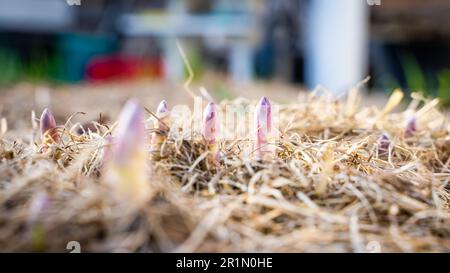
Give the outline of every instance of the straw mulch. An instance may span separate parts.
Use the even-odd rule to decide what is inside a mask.
[[[221,142],[222,161],[219,168],[209,165],[204,143],[201,138],[183,139],[192,133],[172,128],[159,155],[151,157],[148,162],[151,192],[147,203],[133,206],[133,199],[119,199],[102,179],[102,155],[111,126],[97,123],[97,129],[79,133],[80,127],[69,120],[60,129],[64,140],[41,152],[37,122],[34,118],[30,135],[14,137],[7,133],[6,120],[1,121],[0,142],[0,250],[4,252],[32,251],[65,252],[68,241],[79,241],[82,252],[337,252],[450,252],[450,127],[446,117],[437,110],[437,101],[424,99],[417,95],[405,111],[393,112],[400,102],[402,94],[396,91],[384,109],[358,107],[361,97],[353,89],[346,100],[337,100],[328,95],[315,93],[300,96],[296,103],[280,106],[279,139],[272,144],[278,155],[268,162],[256,162],[245,152],[252,144],[247,138]],[[414,114],[418,119],[419,131],[411,139],[403,136],[406,120]],[[384,131],[391,136],[391,145],[387,154],[379,154],[377,140]],[[239,99],[228,103],[250,104],[255,102]]]

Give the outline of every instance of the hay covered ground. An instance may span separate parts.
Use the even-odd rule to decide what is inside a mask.
[[[56,89],[21,85],[2,92],[0,103],[2,123],[0,134],[0,252],[34,251],[65,252],[68,241],[79,241],[82,252],[358,252],[450,252],[450,127],[447,116],[439,112],[437,101],[425,99],[417,95],[411,102],[400,102],[399,92],[385,106],[374,106],[354,90],[339,100],[323,93],[269,92],[275,86],[263,85],[244,92],[230,90],[231,95],[240,94],[246,98],[222,100],[221,105],[232,104],[253,105],[261,94],[268,95],[274,104],[280,103],[280,138],[272,144],[278,155],[268,162],[257,162],[246,156],[244,151],[252,145],[249,139],[228,140],[221,142],[222,159],[220,168],[213,168],[205,162],[206,149],[202,138],[184,139],[177,128],[172,128],[160,157],[147,159],[150,190],[147,203],[133,206],[133,199],[118,199],[103,179],[102,154],[105,148],[105,137],[116,120],[118,111],[128,96],[138,97],[143,105],[153,110],[162,98],[168,99],[170,104],[193,103],[180,86],[138,84],[102,86],[68,87]],[[35,109],[37,117],[45,106],[50,106],[55,113],[64,140],[41,152],[38,121],[31,113]],[[413,137],[404,138],[405,124],[412,115],[417,116],[419,129]],[[379,154],[378,139],[383,132],[390,134],[391,144],[387,154]]]

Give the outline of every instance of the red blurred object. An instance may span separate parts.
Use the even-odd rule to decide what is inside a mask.
[[[163,67],[161,58],[155,58],[144,60],[135,57],[119,55],[108,55],[104,56],[94,57],[87,65],[86,73],[88,80],[93,81],[115,80],[122,79],[132,79],[140,77],[147,77],[158,78],[164,76]]]

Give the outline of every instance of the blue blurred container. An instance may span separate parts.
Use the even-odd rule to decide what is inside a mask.
[[[99,35],[94,36],[94,35],[70,33],[71,34],[64,34],[59,37],[58,46],[58,53],[62,62],[62,72],[60,76],[61,80],[74,83],[84,80],[86,67],[90,59],[95,56],[102,55],[117,51],[117,39],[115,36]]]

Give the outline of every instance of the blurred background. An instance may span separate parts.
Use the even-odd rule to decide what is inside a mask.
[[[0,89],[19,91],[18,84],[28,83],[27,88],[38,86],[76,86],[71,92],[106,83],[107,89],[112,89],[110,83],[133,82],[182,84],[188,75],[175,41],[180,42],[194,71],[194,82],[206,85],[219,99],[237,95],[247,95],[245,86],[260,84],[273,97],[283,98],[283,89],[312,89],[320,85],[339,95],[370,75],[367,92],[374,98],[388,94],[396,86],[408,91],[421,91],[428,96],[439,96],[445,105],[450,103],[450,1],[444,0],[237,0],[0,0]],[[150,92],[162,94],[173,87],[159,87]],[[40,102],[46,104],[45,93],[34,91]],[[126,88],[116,92],[132,93],[133,87]],[[213,78],[216,84],[208,85],[208,78]]]

